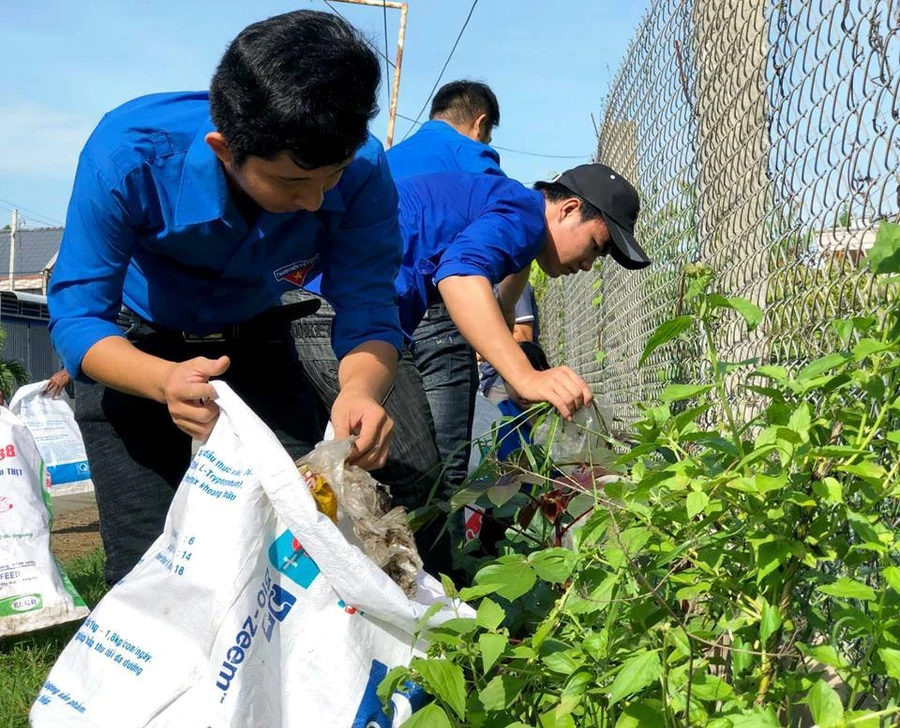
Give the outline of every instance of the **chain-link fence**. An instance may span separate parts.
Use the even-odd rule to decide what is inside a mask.
[[[637,235],[654,262],[649,269],[635,274],[606,261],[595,272],[549,282],[541,298],[542,341],[553,361],[567,363],[585,376],[603,403],[626,420],[635,416],[634,403],[655,396],[667,382],[694,380],[703,349],[700,341],[658,353],[640,370],[637,364],[649,336],[662,321],[680,312],[683,265],[700,260],[715,268],[719,290],[751,299],[766,310],[763,324],[749,336],[737,322],[723,331],[719,345],[726,361],[753,358],[792,364],[817,355],[829,342],[830,321],[867,308],[877,293],[862,261],[881,219],[896,219],[900,210],[900,0],[654,0],[621,65],[605,101],[597,158],[630,178],[643,197]]]

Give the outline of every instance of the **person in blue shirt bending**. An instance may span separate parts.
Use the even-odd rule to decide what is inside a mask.
[[[109,583],[124,577],[162,531],[168,507],[191,458],[191,438],[205,440],[218,415],[210,378],[222,377],[272,429],[293,458],[306,453],[323,437],[313,391],[302,369],[289,331],[289,319],[316,306],[277,307],[282,294],[316,274],[335,311],[332,335],[341,388],[330,411],[337,437],[359,436],[350,460],[367,469],[384,464],[393,425],[380,404],[390,387],[402,339],[394,283],[400,261],[397,197],[381,145],[367,133],[376,110],[381,66],[357,30],[331,14],[299,10],[249,25],[228,47],[212,79],[210,92],[153,94],[127,103],[105,115],[81,153],[59,256],[49,288],[52,339],[67,369],[76,380],[76,416],[83,434],[96,491]]]
[[[443,85],[433,97],[429,119],[415,134],[388,149],[388,160],[393,177],[398,180],[423,174],[452,171],[503,175],[498,154],[490,145],[493,130],[500,124],[499,103],[493,91],[484,83],[460,79]]]
[[[593,398],[583,379],[565,365],[537,372],[516,342],[494,292],[494,285],[510,279],[513,302],[519,298],[533,260],[552,278],[590,270],[598,257],[607,255],[627,269],[642,269],[651,262],[635,239],[634,230],[640,206],[638,194],[627,180],[606,165],[588,164],[571,169],[552,182],[538,182],[533,190],[510,178],[483,174],[444,173],[416,176],[397,182],[403,255],[395,286],[399,301],[401,325],[412,346],[415,370],[431,372],[446,384],[440,390],[448,409],[453,408],[459,427],[438,426],[437,433],[462,454],[462,478],[443,478],[435,496],[445,503],[465,476],[477,382],[474,348],[527,403],[549,402],[567,419]],[[456,333],[425,338],[418,335],[427,312],[441,299]],[[426,504],[431,490],[426,488],[408,493],[403,505],[412,508]],[[407,404],[411,409],[421,407],[424,376],[410,383],[419,395]],[[435,556],[447,563],[451,548],[446,542],[443,555]],[[404,402],[396,402],[397,418]],[[422,553],[427,565],[431,553]]]

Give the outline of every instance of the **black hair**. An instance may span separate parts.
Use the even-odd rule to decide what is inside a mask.
[[[530,341],[520,342],[520,347],[531,365],[536,371],[545,371],[551,368],[545,353],[540,346]]]
[[[534,189],[543,193],[547,201],[552,202],[561,202],[568,199],[575,198],[581,201],[580,213],[582,221],[590,221],[602,218],[602,212],[595,206],[565,186],[557,182],[549,182],[539,181],[534,183]]]
[[[213,122],[228,144],[236,165],[241,165],[249,155],[270,159],[286,151],[300,168],[311,169],[337,164],[352,156],[367,138],[368,124],[378,111],[377,96],[380,79],[380,65],[376,56],[358,31],[340,18],[323,12],[301,10],[275,16],[248,26],[231,43],[222,58],[212,79],[210,91],[210,107]]]
[[[457,123],[471,123],[482,114],[486,115],[491,129],[500,125],[500,113],[499,104],[495,94],[487,85],[481,82],[466,80],[458,80],[446,84],[439,89],[433,98],[429,118],[433,119],[438,116],[445,116]]]

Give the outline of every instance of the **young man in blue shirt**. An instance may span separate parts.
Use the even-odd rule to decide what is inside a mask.
[[[297,313],[276,308],[281,294],[317,274],[336,311],[332,336],[341,388],[330,412],[337,437],[359,435],[352,461],[365,468],[382,466],[390,443],[392,424],[380,404],[390,387],[402,338],[393,283],[400,261],[396,192],[380,144],[367,135],[368,123],[376,112],[380,69],[377,58],[356,30],[333,15],[299,10],[250,25],[228,47],[213,77],[210,92],[161,94],[136,99],[106,114],[81,153],[64,236],[49,290],[52,338],[69,372],[77,379],[76,412],[91,463],[106,554],[106,578],[113,583],[126,574],[161,532],[174,491],[190,461],[191,439],[207,438],[218,414],[210,378],[223,378],[273,430],[293,458],[305,453],[323,436],[313,391],[297,358],[287,319]],[[124,304],[127,332],[116,325]]]
[[[459,429],[438,430],[438,438],[454,438],[464,464],[468,462],[471,434],[471,414],[477,389],[475,351],[492,364],[502,378],[513,386],[524,402],[549,402],[566,418],[593,399],[587,384],[566,366],[539,371],[533,367],[512,334],[493,286],[510,281],[511,301],[519,297],[533,260],[551,277],[591,270],[597,257],[608,255],[625,268],[641,269],[651,262],[633,236],[640,205],[636,191],[624,178],[606,166],[591,163],[568,171],[551,183],[537,183],[532,190],[511,179],[492,175],[448,173],[413,177],[397,183],[400,200],[400,225],[404,243],[403,262],[396,282],[402,327],[413,338],[415,364],[437,379],[442,375],[447,385],[441,388],[446,408],[458,413]],[[457,335],[421,337],[421,319],[440,299]],[[438,500],[448,501],[461,479],[444,478]],[[470,376],[454,376],[457,368]]]
[[[433,97],[429,119],[415,134],[395,145],[388,151],[388,159],[392,174],[396,180],[424,174],[443,172],[465,172],[503,175],[498,154],[490,145],[493,129],[499,126],[500,118],[499,104],[493,91],[484,83],[459,79],[442,86]]]

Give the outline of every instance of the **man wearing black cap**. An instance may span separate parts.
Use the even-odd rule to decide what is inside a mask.
[[[493,285],[512,277],[525,281],[533,260],[552,278],[590,270],[598,257],[608,255],[625,268],[641,269],[651,262],[633,236],[639,209],[639,198],[631,184],[612,169],[595,163],[571,169],[552,182],[539,182],[531,190],[515,180],[493,175],[452,173],[422,175],[398,181],[399,215],[404,251],[400,272],[394,283],[400,306],[401,327],[410,339],[430,305],[441,299],[462,335],[527,402],[549,402],[567,419],[593,398],[583,379],[566,366],[535,371],[510,331],[493,292]],[[469,412],[469,416],[445,419],[468,424],[440,434],[467,461],[477,383],[456,377],[443,393],[445,406]],[[442,363],[451,341],[436,341],[423,348],[423,342],[416,341],[416,365]],[[413,509],[425,503],[428,492],[406,494],[404,504]],[[454,479],[446,477],[438,499],[449,500]]]
[[[493,176],[444,174],[426,175],[399,182],[401,232],[404,240],[404,260],[396,285],[400,303],[401,325],[408,334],[415,329],[429,303],[439,294],[463,336],[527,401],[548,401],[566,418],[592,399],[586,383],[567,367],[557,367],[538,373],[528,363],[504,321],[491,286],[516,273],[524,283],[533,260],[551,277],[591,270],[596,258],[607,255],[627,269],[642,269],[651,262],[633,236],[640,205],[638,194],[628,181],[606,165],[586,164],[569,170],[552,182],[537,182],[533,191],[513,180]],[[460,403],[474,403],[475,390],[455,393]],[[460,442],[470,439],[469,433],[460,433]]]

